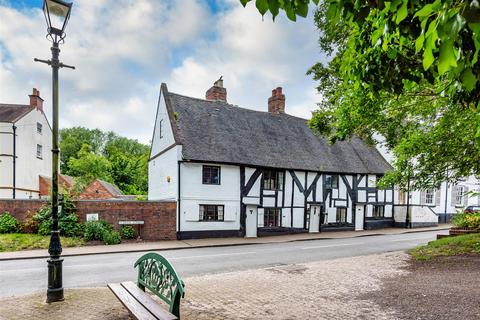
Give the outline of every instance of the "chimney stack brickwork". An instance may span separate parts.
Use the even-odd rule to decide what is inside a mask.
[[[40,96],[40,91],[35,88],[34,87],[31,95],[29,95],[30,101],[30,106],[34,107],[40,111],[44,112],[43,111],[43,101],[44,101]]]
[[[282,92],[282,88],[281,87],[277,87],[277,88],[272,90],[272,95],[268,100],[268,112],[271,113],[276,114],[285,113],[285,96]]]
[[[223,87],[223,81],[221,76],[220,79],[216,81],[215,82],[213,86],[209,89],[207,90],[206,95],[206,100],[213,101],[220,101],[227,102],[227,93],[226,88]]]

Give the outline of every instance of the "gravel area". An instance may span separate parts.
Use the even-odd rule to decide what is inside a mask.
[[[442,319],[461,320],[480,319],[480,256],[467,256],[445,257],[429,261],[410,261],[407,267],[402,268],[405,272],[398,277],[385,279],[383,281],[382,289],[364,298],[373,299],[384,309],[395,312],[395,316],[399,319],[434,320]]]

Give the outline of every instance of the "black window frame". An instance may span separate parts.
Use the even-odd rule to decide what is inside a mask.
[[[43,133],[43,125],[39,122],[37,122],[36,126],[37,130],[37,134],[38,134],[42,135]]]
[[[334,174],[328,174],[330,175],[325,175],[325,188],[328,189],[338,189],[339,187],[339,176]],[[332,178],[330,179],[332,180],[328,181],[328,177]]]
[[[263,222],[263,226],[269,228],[281,227],[281,220],[282,210],[281,208],[273,207],[266,207],[265,209],[264,207]],[[269,220],[271,220],[275,223],[272,225],[268,225]],[[269,217],[272,216],[274,217]],[[274,219],[269,219],[272,218]]]
[[[347,207],[336,207],[336,223],[342,224],[346,224],[348,220],[348,212]],[[343,221],[340,219],[339,218],[339,213],[344,210],[344,221]],[[340,214],[340,218],[342,216],[342,214]]]
[[[285,174],[283,170],[265,169],[267,170],[263,170],[263,178],[262,176],[263,184],[263,190],[274,191],[283,191],[284,187],[283,183],[284,177]]]
[[[163,138],[162,131],[162,125],[163,119],[160,119],[159,124],[159,138],[161,139]]]
[[[372,217],[378,219],[386,218],[385,217],[385,206],[383,205],[373,205],[372,212]],[[381,208],[381,211],[380,209],[381,214],[379,215],[375,213],[377,208]]]
[[[224,205],[212,204],[200,204],[199,207],[199,221],[202,222],[221,222],[225,221],[225,207]],[[213,219],[207,219],[210,213],[213,213]],[[219,208],[221,208],[221,219],[219,212]],[[214,209],[213,212],[209,213],[210,209]],[[203,213],[202,210],[202,206],[203,208]]]
[[[207,185],[221,185],[221,167],[219,166],[207,165],[203,165],[202,168],[202,184]],[[212,175],[212,169],[216,169],[218,174],[218,179],[217,183],[213,182]],[[206,179],[206,170],[209,170],[209,174],[208,179]]]

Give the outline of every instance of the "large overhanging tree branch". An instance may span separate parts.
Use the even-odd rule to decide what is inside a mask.
[[[480,7],[478,1],[454,1],[450,0],[420,1],[405,0],[375,1],[326,0],[316,6],[315,21],[320,32],[320,47],[334,57],[329,63],[316,63],[309,72],[319,83],[318,89],[323,98],[310,123],[315,130],[330,137],[332,141],[339,139],[346,139],[355,134],[375,143],[379,134],[396,156],[395,170],[383,179],[384,184],[395,183],[405,187],[409,178],[415,188],[426,188],[436,186],[442,180],[454,181],[460,177],[480,173],[480,86],[479,82],[480,66],[478,59],[480,48]],[[307,14],[309,4],[317,5],[317,1],[257,0],[255,4],[262,15],[270,11],[275,18],[283,9],[290,20]],[[250,1],[240,0],[245,5]]]

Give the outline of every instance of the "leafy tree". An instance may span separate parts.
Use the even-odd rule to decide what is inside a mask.
[[[148,190],[148,169],[149,147],[134,140],[119,136],[112,132],[103,132],[98,129],[89,129],[81,127],[63,129],[61,132],[62,139],[60,144],[62,164],[61,168],[61,172],[76,177],[77,184],[78,189],[81,189],[95,179],[99,178],[114,183],[126,194],[146,194]]]
[[[378,133],[396,156],[395,171],[384,177],[383,184],[395,183],[405,186],[410,179],[417,188],[434,186],[444,179],[454,181],[462,176],[480,173],[480,86],[478,80],[480,73],[478,58],[480,47],[480,10],[478,1],[459,1],[447,0],[425,1],[394,0],[390,2],[376,1],[327,0],[317,7],[315,21],[320,32],[320,47],[334,57],[327,63],[318,63],[309,71],[319,83],[319,90],[323,98],[311,121],[311,126],[320,133],[328,135],[332,140],[347,139],[355,133],[373,142],[378,142]],[[277,5],[286,11],[288,17],[293,20],[290,11],[302,16],[305,11],[300,4],[308,1],[271,0],[255,2],[262,15],[269,9],[274,17],[278,12]]]
[[[86,185],[90,183],[96,179],[101,179],[106,181],[113,182],[111,175],[111,165],[109,161],[104,156],[94,153],[91,149],[89,145],[83,144],[82,148],[81,148],[76,157],[71,157],[68,163],[69,173],[73,175],[82,185]]]

